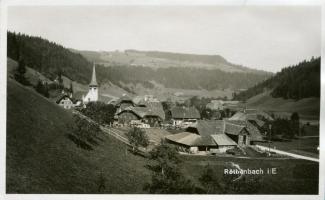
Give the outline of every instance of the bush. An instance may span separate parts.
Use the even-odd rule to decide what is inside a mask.
[[[114,106],[110,104],[106,104],[102,102],[89,102],[86,108],[81,109],[81,112],[85,115],[89,117],[100,124],[109,124],[113,123],[114,119],[114,114],[115,116],[116,109]]]
[[[149,141],[148,137],[145,132],[142,129],[135,127],[129,131],[126,136],[127,136],[128,139],[130,144],[131,144],[133,148],[133,151],[134,153],[136,149],[137,151],[139,146],[146,147],[149,145]]]

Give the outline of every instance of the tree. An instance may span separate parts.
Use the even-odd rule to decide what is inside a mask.
[[[62,75],[62,71],[60,68],[58,71],[58,80],[60,88],[63,87],[63,80]]]
[[[220,180],[218,179],[217,174],[213,168],[209,165],[208,164],[205,168],[203,173],[199,179],[199,180],[204,187],[205,190],[207,194],[210,194],[221,193],[223,190],[220,184]]]
[[[145,185],[143,188],[151,193],[158,194],[184,194],[203,193],[203,189],[199,188],[181,173],[179,164],[181,163],[178,153],[175,147],[167,144],[162,143],[153,149],[150,153],[150,158],[158,162],[158,165],[150,167],[154,170],[154,174],[153,172],[151,183]]]
[[[72,82],[70,82],[70,86],[69,90],[70,94],[73,94],[73,87]]]
[[[293,134],[299,135],[299,118],[300,120],[299,115],[297,112],[295,112],[293,113],[292,114],[290,118],[291,118],[291,123]]]
[[[92,143],[94,140],[95,137],[96,139],[101,132],[99,125],[88,121],[86,118],[83,118],[76,115],[74,115],[74,123],[72,129],[74,135],[77,139],[76,143],[78,147],[84,148],[82,147],[88,142]]]
[[[25,85],[30,85],[29,81],[27,80],[25,76],[26,70],[26,65],[24,59],[20,58],[18,62],[18,66],[16,70],[14,75],[15,79],[16,80],[22,84]]]
[[[116,110],[115,106],[110,104],[106,104],[102,102],[89,102],[87,105],[87,107],[80,110],[82,113],[88,117],[89,117],[95,121],[100,124],[109,124],[113,123]]]
[[[126,135],[129,141],[129,142],[132,146],[133,152],[134,152],[139,149],[138,148],[139,146],[146,147],[150,144],[149,143],[148,137],[145,132],[142,129],[135,127],[126,133],[128,134]]]
[[[176,148],[173,146],[163,143],[158,146],[155,147],[150,153],[150,158],[157,161],[158,163],[158,167],[160,170],[162,175],[165,175],[165,172],[172,172],[172,169],[180,163],[180,160],[179,155]]]
[[[43,84],[44,83],[40,80],[38,80],[38,82],[36,86],[35,85],[35,90],[39,93],[48,98],[49,96],[48,85],[47,83]]]

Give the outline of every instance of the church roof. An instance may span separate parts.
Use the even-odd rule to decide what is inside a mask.
[[[98,86],[96,78],[95,63],[93,66],[93,70],[91,82],[90,82],[89,86]]]

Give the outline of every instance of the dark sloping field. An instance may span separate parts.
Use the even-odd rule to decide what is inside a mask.
[[[101,188],[104,193],[143,193],[143,183],[150,181],[150,172],[145,166],[148,160],[130,153],[125,153],[126,150],[124,145],[109,136],[102,135],[98,145],[93,147],[95,149],[88,151],[77,147],[67,136],[71,131],[68,125],[74,123],[70,112],[63,109],[39,95],[32,90],[24,87],[9,78],[8,82],[7,109],[7,147],[6,170],[6,189],[7,193],[97,193],[100,185],[104,182],[105,188]],[[101,179],[101,171],[103,175]]]

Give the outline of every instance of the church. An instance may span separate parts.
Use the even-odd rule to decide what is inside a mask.
[[[90,102],[97,102],[98,100],[98,86],[96,78],[95,63],[93,66],[93,69],[91,81],[89,85],[89,90],[86,96],[83,96],[82,99],[83,103],[86,104]]]

